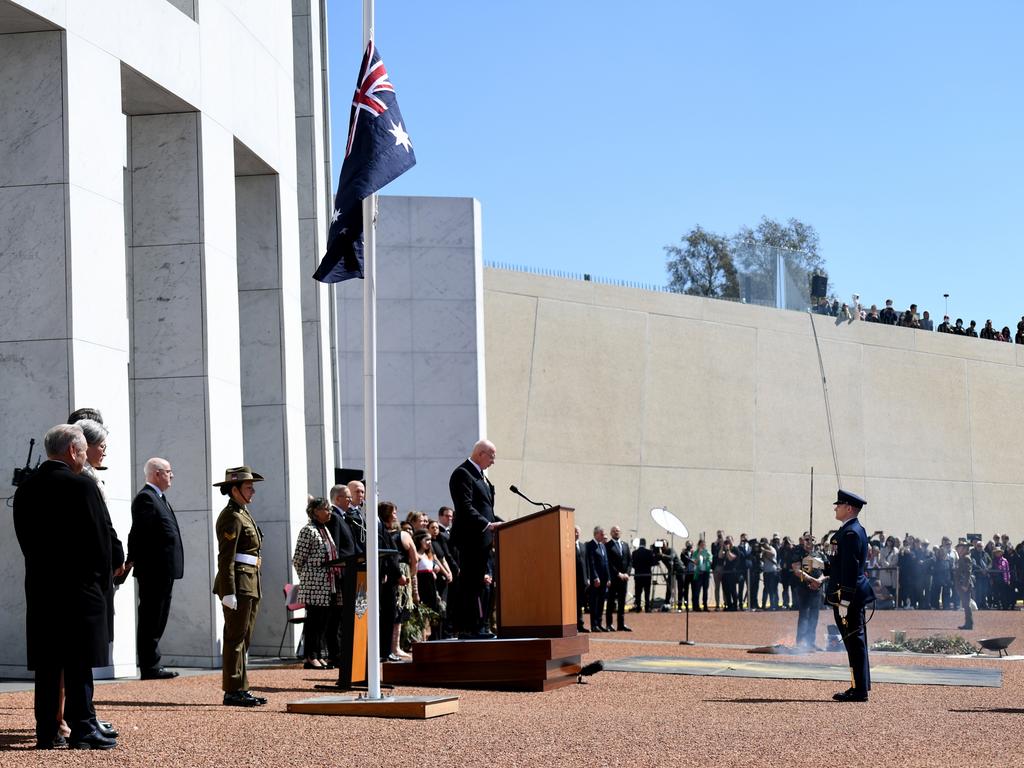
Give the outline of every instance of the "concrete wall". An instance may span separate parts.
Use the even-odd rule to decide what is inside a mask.
[[[810,318],[806,314],[489,269],[485,271],[485,315],[490,436],[498,446],[498,461],[489,473],[498,489],[498,513],[515,517],[531,509],[504,490],[513,482],[533,498],[577,507],[577,521],[586,532],[596,524],[615,524],[648,539],[662,534],[648,517],[650,508],[664,505],[685,522],[692,535],[721,528],[735,534],[799,533],[808,527],[810,467],[815,467],[815,530],[819,535],[833,526],[832,505],[836,484],[820,373]],[[862,323],[836,325],[831,318],[816,318],[844,487],[864,493],[870,502],[862,516],[866,528],[936,537],[973,531],[1024,536],[1018,509],[1024,504],[1024,466],[1014,450],[1024,427],[1024,347]]]
[[[467,457],[473,444],[486,430],[484,389],[483,306],[480,206],[474,199],[387,197],[379,197],[377,302],[378,322],[378,450],[379,499],[395,501],[403,515],[412,507],[435,513],[439,506],[451,502],[447,482],[453,468]],[[354,280],[339,284],[339,363],[342,379],[342,429],[346,467],[364,468],[363,417],[363,280]]]

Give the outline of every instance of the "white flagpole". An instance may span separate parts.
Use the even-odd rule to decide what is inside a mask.
[[[365,199],[362,204],[364,239],[364,290],[363,294],[364,314],[364,431],[366,496],[363,516],[366,528],[367,590],[368,605],[367,616],[367,668],[368,699],[381,699],[381,684],[379,612],[379,567],[377,533],[378,478],[377,473],[377,406],[375,381],[376,375],[376,277],[375,228],[377,195],[373,194]],[[363,0],[363,51],[373,37],[374,15],[374,0]]]

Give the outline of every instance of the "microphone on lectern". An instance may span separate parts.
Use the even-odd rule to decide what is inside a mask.
[[[536,502],[530,499],[524,494],[514,485],[510,485],[509,490],[518,496],[519,496],[531,504],[537,506],[546,507],[551,506],[547,504],[540,502]]]

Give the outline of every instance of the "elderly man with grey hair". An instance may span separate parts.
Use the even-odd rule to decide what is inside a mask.
[[[161,665],[159,643],[168,620],[174,581],[183,578],[184,555],[180,531],[174,511],[166,496],[175,476],[171,465],[166,459],[155,457],[147,460],[144,469],[146,483],[132,501],[132,526],[128,539],[128,562],[133,568],[138,587],[139,601],[136,640],[138,662],[141,679],[170,679],[178,676],[177,672],[168,670]]]
[[[104,590],[112,579],[110,539],[105,522],[105,505],[96,482],[81,474],[87,458],[87,443],[81,428],[62,423],[50,429],[43,438],[47,459],[15,492],[13,517],[16,535],[25,559],[26,635],[29,669],[35,671],[36,748],[49,749],[65,744],[57,732],[61,676],[63,672],[66,701],[65,718],[70,728],[71,748],[110,749],[118,743],[100,733],[92,701],[93,684],[92,667],[107,665],[109,634]]]

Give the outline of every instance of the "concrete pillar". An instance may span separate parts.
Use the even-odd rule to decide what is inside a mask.
[[[333,483],[333,469],[335,465],[334,390],[332,386],[331,357],[330,289],[311,278],[326,248],[327,213],[330,209],[331,184],[330,169],[323,138],[330,134],[326,112],[324,92],[326,53],[322,45],[321,6],[319,0],[293,0],[293,64],[295,92],[298,222],[300,256],[297,267],[301,289],[306,449],[307,457],[306,478],[310,493],[325,494]]]
[[[111,431],[109,469],[103,476],[112,520],[123,541],[130,526],[128,374],[128,327],[124,276],[122,171],[125,127],[121,111],[119,60],[77,38],[57,31],[3,35],[0,50],[0,198],[0,390],[5,393],[0,412],[7,438],[0,447],[4,496],[14,495],[9,482],[11,468],[24,462],[29,437],[40,439],[48,427],[65,420],[71,410],[84,406],[100,408]],[[0,675],[24,675],[23,562],[8,514],[0,520],[0,612],[16,619],[0,624]],[[100,678],[135,672],[133,590],[121,588],[115,598],[115,640],[112,652],[113,666],[95,672]]]
[[[168,496],[176,512],[184,544],[186,577],[175,585],[168,627],[161,644],[165,663],[213,666],[220,664],[221,613],[211,589],[216,566],[213,523],[225,500],[211,484],[223,479],[223,469],[243,463],[238,341],[239,335],[235,249],[233,137],[217,124],[194,112],[129,117],[129,157],[131,201],[129,270],[132,283],[132,392],[135,483],[141,484],[143,462],[151,456],[163,456],[173,464],[176,477]]]
[[[291,559],[299,529],[305,524],[306,487],[304,419],[302,383],[288,372],[301,373],[302,368],[298,297],[288,290],[281,257],[280,202],[277,174],[237,176],[236,185],[239,320],[244,330],[240,340],[244,450],[246,462],[267,479],[258,485],[253,511],[264,535],[263,560],[264,605],[253,641],[254,653],[276,654],[285,624],[282,585],[293,581]],[[323,495],[320,489],[310,489],[310,494]]]
[[[448,481],[452,469],[467,457],[475,441],[486,434],[480,203],[470,198],[379,197],[377,306],[378,314],[378,367],[379,499],[394,501],[403,513],[412,507],[431,512],[450,501]],[[362,387],[362,280],[341,283],[338,293],[341,317],[340,354],[343,388],[342,423],[347,465],[364,466]]]

